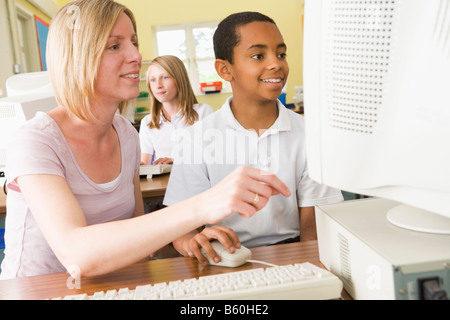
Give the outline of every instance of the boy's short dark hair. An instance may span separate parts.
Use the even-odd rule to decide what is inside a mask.
[[[257,12],[239,12],[241,13],[236,13],[229,16],[220,22],[213,37],[214,50],[216,58],[229,61],[232,65],[233,61],[233,51],[240,41],[240,37],[237,31],[237,28],[252,22],[269,22],[275,24],[274,20],[267,16]]]

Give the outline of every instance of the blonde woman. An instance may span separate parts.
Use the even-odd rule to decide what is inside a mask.
[[[8,193],[5,243],[6,249],[2,267],[1,279],[23,277],[68,271],[75,277],[104,274],[142,260],[180,236],[203,225],[216,223],[235,212],[248,217],[253,215],[266,204],[271,194],[280,192],[288,196],[289,190],[277,177],[246,167],[239,168],[219,185],[196,197],[145,216],[139,183],[140,148],[138,134],[126,119],[115,112],[139,94],[139,72],[141,65],[135,21],[132,13],[122,5],[110,0],[79,0],[62,7],[52,20],[48,36],[47,63],[59,106],[47,114],[39,113],[18,132],[8,155]],[[216,230],[217,234],[207,234],[218,239],[231,251],[240,245],[234,233],[227,230]],[[258,203],[252,204],[256,194],[260,195]],[[206,244],[206,250],[213,250]]]
[[[213,110],[208,104],[199,104],[192,89],[184,63],[179,58],[169,55],[156,57],[148,67],[146,75],[147,85],[151,95],[152,102],[151,109],[151,113],[141,120],[140,130],[141,162],[144,164],[169,164],[173,163],[173,156],[171,152],[182,133],[185,128],[190,126],[213,112]]]

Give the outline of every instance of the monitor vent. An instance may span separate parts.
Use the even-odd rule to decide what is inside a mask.
[[[328,39],[332,39],[327,45],[327,78],[332,82],[328,86],[328,99],[330,122],[331,126],[339,129],[361,134],[373,134],[377,125],[383,94],[384,80],[388,71],[391,46],[392,31],[396,1],[392,0],[387,1],[367,0],[336,0],[332,2],[329,20]]]
[[[16,114],[14,104],[8,104],[4,105],[1,105],[0,108],[0,119],[5,119],[16,118]]]

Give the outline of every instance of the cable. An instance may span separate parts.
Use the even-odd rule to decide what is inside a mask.
[[[273,267],[278,267],[278,265],[272,264],[267,262],[256,260],[245,260],[248,262],[257,263],[267,265]]]

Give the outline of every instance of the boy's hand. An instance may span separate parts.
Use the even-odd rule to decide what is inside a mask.
[[[159,158],[153,162],[154,165],[159,164],[173,164],[173,158]]]
[[[237,235],[232,229],[225,227],[216,225],[205,229],[188,240],[185,244],[185,250],[189,256],[197,258],[200,263],[205,265],[209,263],[200,251],[201,247],[214,262],[220,262],[220,258],[214,250],[210,244],[210,240],[217,240],[231,253],[240,248],[241,246],[239,239]]]

